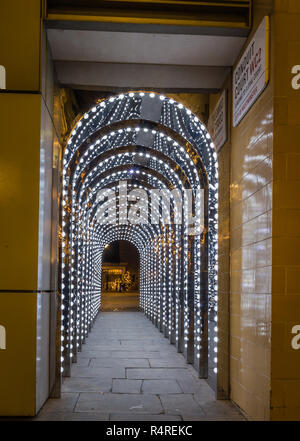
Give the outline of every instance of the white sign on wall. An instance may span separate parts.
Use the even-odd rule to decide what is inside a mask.
[[[208,130],[210,134],[215,145],[216,150],[219,151],[225,143],[227,139],[227,92],[228,91],[224,90],[221,96],[216,105],[214,110],[211,115],[208,122]]]
[[[265,88],[269,80],[269,17],[266,16],[257,30],[254,36],[244,52],[238,64],[233,73],[233,126],[236,127],[252,106]]]

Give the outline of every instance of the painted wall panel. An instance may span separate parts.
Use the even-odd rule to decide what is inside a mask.
[[[39,95],[12,94],[0,93],[0,102],[1,157],[0,166],[0,212],[6,214],[0,216],[0,290],[37,290],[38,253],[38,229],[40,150],[40,125],[41,99]]]
[[[251,420],[268,420],[270,416],[271,346],[272,253],[272,191],[273,169],[272,153],[273,143],[273,77],[268,86],[238,126],[232,130],[230,197],[230,268],[231,278],[230,301],[230,398],[242,408]],[[271,13],[272,1],[259,1],[254,2],[254,25],[252,33],[256,30],[264,16]]]
[[[5,416],[31,416],[35,414],[35,383],[36,333],[36,294],[23,292],[19,293],[6,293],[0,292],[0,324],[6,328],[6,350],[0,349],[0,415]]]
[[[36,340],[36,411],[37,413],[49,396],[49,354],[50,310],[50,296],[53,294],[47,293],[41,293],[37,295],[37,317]]]
[[[11,0],[8,2],[2,1],[0,5],[0,19],[1,23],[0,30],[0,54],[1,64],[6,68],[6,88],[10,90],[17,90],[36,91],[40,90],[40,62],[41,4],[40,0]]]
[[[300,90],[292,88],[292,67],[300,64],[300,10],[299,1],[295,0],[281,1],[275,0],[275,27],[274,50],[277,62],[274,68],[274,175],[273,198],[274,209],[273,218],[273,265],[272,284],[273,288],[272,305],[272,312],[271,385],[271,420],[300,420],[300,349],[292,348],[293,328],[300,325],[300,235],[299,229],[300,221],[299,169],[300,163],[299,143],[300,135]]]

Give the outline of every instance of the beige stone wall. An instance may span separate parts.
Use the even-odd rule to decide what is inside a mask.
[[[236,128],[232,129],[230,192],[230,268],[231,276],[230,299],[230,398],[253,420],[268,420],[270,409],[270,355],[271,333],[271,288],[272,266],[272,167],[273,119],[273,79],[271,78],[268,86],[245,117]],[[272,16],[272,1],[254,1],[254,26],[249,41],[266,13]]]
[[[237,128],[232,128],[232,80],[231,75],[223,86],[228,92],[228,139],[218,154],[219,166],[219,339],[218,393],[219,398],[228,396],[253,420],[268,420],[270,411],[270,365],[271,321],[272,230],[272,160],[273,124],[273,81],[272,77],[267,88]],[[256,0],[254,4],[253,30],[250,39],[265,15],[272,15],[272,1],[264,1]],[[219,96],[211,94],[209,110],[211,114]]]

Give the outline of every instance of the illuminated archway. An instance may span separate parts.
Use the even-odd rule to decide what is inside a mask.
[[[124,240],[109,241],[104,248],[102,258],[102,278],[101,303],[100,312],[105,311],[113,311],[133,309],[139,310],[139,268],[140,254],[138,249],[132,241]],[[118,292],[123,294],[117,295]]]
[[[70,363],[76,361],[76,355],[87,335],[99,310],[101,286],[101,260],[105,244],[114,240],[128,240],[138,248],[140,255],[140,276],[141,306],[145,313],[184,355],[188,362],[193,363],[202,378],[210,377],[216,380],[217,370],[217,355],[218,233],[218,171],[217,156],[206,128],[192,112],[181,104],[165,96],[146,92],[133,92],[112,97],[99,103],[83,116],[70,135],[64,155],[62,240],[61,244],[62,346],[61,361],[63,375],[70,375]],[[174,189],[193,194],[195,201],[191,208],[184,202],[180,207],[183,223],[178,224],[173,221],[177,208],[175,198],[170,198],[170,218],[167,223],[161,213],[165,206],[163,200],[161,207],[153,210],[158,221],[154,223],[149,222],[149,213],[140,213],[140,224],[125,224],[120,216],[123,205],[121,201],[122,185],[132,192],[162,190],[169,193]],[[117,200],[118,223],[112,223],[113,215],[98,215],[105,202],[98,199],[99,191],[108,197],[113,191]],[[190,210],[195,216],[197,224],[200,229],[200,202],[196,200],[199,187],[204,193],[204,221],[201,229],[191,236],[189,228]]]

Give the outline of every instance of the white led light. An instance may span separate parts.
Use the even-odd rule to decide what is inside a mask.
[[[178,188],[182,191],[188,186],[194,193],[207,173],[208,180],[208,293],[209,316],[213,313],[214,327],[209,331],[208,354],[217,353],[217,344],[218,256],[217,236],[218,220],[218,171],[217,156],[204,125],[184,105],[164,96],[146,92],[131,92],[103,101],[85,114],[72,133],[75,137],[69,138],[64,157],[63,186],[62,277],[62,360],[63,366],[70,357],[74,362],[77,351],[85,341],[100,307],[102,253],[105,245],[114,240],[129,240],[138,247],[140,254],[140,304],[146,315],[169,336],[173,333],[177,342],[184,336],[184,347],[187,352],[194,340],[195,359],[201,364],[200,349],[206,344],[203,332],[203,319],[200,307],[200,288],[202,281],[200,239],[195,235],[193,261],[194,323],[191,323],[192,317],[189,299],[191,274],[187,270],[191,253],[187,227],[188,206],[185,202],[182,207],[184,223],[182,227],[173,227],[159,219],[159,224],[133,226],[129,224],[113,225],[99,225],[95,220],[100,207],[96,205],[96,195],[100,189],[115,188],[117,181],[126,181],[129,190],[149,188],[159,189]],[[140,108],[145,95],[165,101],[161,107],[160,132],[138,125]],[[152,133],[154,141],[149,147],[136,146],[135,141],[140,130]],[[105,125],[105,134],[91,144],[84,143],[87,138],[96,133],[94,127],[100,132]],[[141,167],[137,161],[139,157],[147,159],[147,167]],[[183,313],[184,329],[181,336],[179,326]],[[182,299],[178,295],[178,286],[183,286]],[[200,206],[195,205],[196,215],[201,214]],[[118,210],[127,204],[121,203],[118,196]],[[155,214],[160,218],[160,210],[154,209]],[[194,337],[190,339],[190,332],[194,327]],[[172,138],[171,132],[177,133],[176,140]],[[113,220],[112,214],[108,214],[107,220]],[[171,197],[171,203],[175,204],[175,198]],[[216,364],[216,357],[211,357]]]

